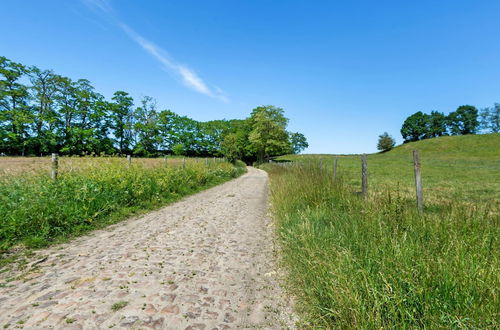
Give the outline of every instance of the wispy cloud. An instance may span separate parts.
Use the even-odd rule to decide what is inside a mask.
[[[164,69],[177,75],[184,85],[200,93],[220,100],[228,104],[229,101],[225,94],[220,88],[216,87],[211,88],[191,69],[186,65],[178,63],[172,59],[165,50],[150,41],[146,39],[131,28],[126,24],[117,18],[108,0],[82,0],[84,4],[93,9],[99,11],[112,17],[115,23],[136,43],[143,49],[159,62],[161,63]]]

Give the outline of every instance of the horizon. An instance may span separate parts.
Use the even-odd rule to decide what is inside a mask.
[[[183,2],[162,3],[153,1],[139,4],[131,1],[81,0],[70,2],[55,0],[43,3],[31,0],[23,2],[5,1],[4,7],[11,15],[4,17],[0,24],[4,31],[17,27],[14,33],[4,33],[1,38],[2,55],[16,62],[52,70],[71,79],[87,78],[108,100],[117,89],[129,92],[137,106],[141,94],[156,98],[160,109],[168,109],[199,121],[245,118],[256,106],[271,104],[283,108],[290,121],[289,130],[304,133],[310,146],[303,154],[356,154],[376,152],[377,136],[386,131],[401,145],[402,139],[399,130],[405,118],[418,111],[429,112],[433,110],[449,113],[465,103],[481,109],[500,101],[499,90],[500,63],[494,59],[500,48],[496,34],[500,26],[494,15],[500,8],[499,2],[443,1],[438,4],[428,1],[411,4],[390,1],[382,5],[365,1],[362,5],[321,3],[311,6],[298,1],[270,4],[260,1],[249,3],[220,2],[216,4],[187,5]],[[471,24],[457,26],[457,22],[475,22]]]

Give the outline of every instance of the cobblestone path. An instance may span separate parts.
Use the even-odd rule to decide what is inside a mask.
[[[248,173],[239,178],[184,199],[176,203],[138,218],[128,220],[61,245],[37,252],[22,273],[10,271],[0,274],[0,327],[32,329],[97,329],[120,328],[147,329],[281,329],[293,325],[292,315],[277,283],[271,222],[267,216],[267,174],[250,167]]]

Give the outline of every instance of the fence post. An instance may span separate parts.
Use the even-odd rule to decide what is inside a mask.
[[[51,160],[52,164],[51,173],[51,179],[56,180],[58,175],[58,154],[56,153],[52,153],[52,157]]]
[[[333,181],[337,180],[336,179],[337,173],[337,160],[339,159],[335,158],[334,157],[333,168]]]
[[[183,158],[183,162],[182,167],[185,168],[186,166],[186,160],[184,156]]]
[[[423,191],[421,175],[421,166],[419,154],[418,150],[413,150],[414,171],[415,175],[416,194],[416,198],[418,211],[421,215],[423,212],[424,205],[423,196]]]
[[[168,159],[166,155],[164,158],[164,166],[167,167],[168,165]]]
[[[368,155],[364,154],[361,156],[362,168],[362,194],[364,198],[367,198],[368,194],[368,180],[367,161],[367,156]]]
[[[127,155],[127,162],[128,166],[130,166],[132,161],[132,159],[131,155]]]
[[[208,166],[208,158],[205,158],[205,165]]]

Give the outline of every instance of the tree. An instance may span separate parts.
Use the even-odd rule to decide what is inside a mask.
[[[129,96],[129,94],[123,91],[118,91],[113,94],[112,100],[115,102],[111,103],[110,110],[111,128],[116,141],[117,147],[120,153],[120,154],[129,153],[132,140],[132,132],[133,102],[133,98]]]
[[[421,140],[422,139],[429,135],[429,115],[423,113],[420,111],[412,115],[407,118],[404,122],[401,129],[401,133],[405,143],[408,142]]]
[[[290,138],[291,150],[293,154],[298,154],[309,146],[306,138],[303,134],[299,133],[293,133],[289,134]]]
[[[448,116],[448,125],[452,134],[454,135],[458,135],[475,134],[479,126],[478,115],[478,110],[474,106],[468,105],[459,106],[455,112],[451,112]]]
[[[290,149],[290,144],[288,135],[286,128],[288,120],[284,115],[283,109],[271,105],[269,106],[261,106],[253,109],[250,118],[252,129],[249,136],[249,141],[256,155],[259,162],[261,162],[268,157],[287,153]]]
[[[480,129],[486,132],[496,133],[500,132],[500,103],[495,103],[492,108],[483,108],[480,113]]]
[[[490,113],[489,119],[490,125],[489,123],[489,128],[492,133],[499,133],[500,131],[500,103],[495,103],[493,108],[491,108]]]
[[[32,142],[35,154],[47,153],[55,151],[57,143],[57,136],[56,132],[58,121],[58,115],[56,108],[55,96],[57,92],[57,83],[58,79],[52,70],[41,70],[34,66],[29,69],[30,80],[32,84],[31,89],[31,98],[35,103],[31,106],[33,117],[33,126],[32,131],[34,135]]]
[[[230,133],[225,136],[221,146],[222,153],[230,162],[234,162],[237,160],[242,158],[241,151],[239,147],[238,146],[238,137],[236,133]]]
[[[28,87],[18,81],[27,74],[28,70],[24,65],[11,61],[4,57],[0,57],[0,117],[3,122],[4,147],[7,153],[18,154],[24,155],[29,141],[29,127],[33,120],[32,114],[29,110],[28,101]]]
[[[432,111],[430,115],[427,118],[428,122],[426,128],[427,126],[426,138],[428,138],[439,137],[447,134],[447,122],[446,117],[443,113],[436,111]]]
[[[157,154],[158,148],[161,143],[160,133],[158,122],[158,114],[156,110],[156,101],[151,97],[145,96],[141,101],[142,106],[137,108],[134,114],[136,122],[134,126],[137,134],[138,140],[133,153],[146,156],[153,156]]]
[[[384,134],[379,135],[379,139],[377,145],[377,149],[383,152],[389,151],[390,150],[394,147],[396,142],[395,141],[387,132],[382,133]]]

